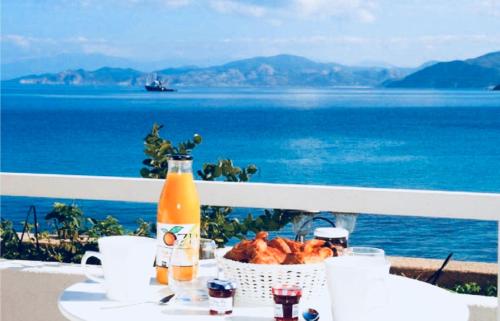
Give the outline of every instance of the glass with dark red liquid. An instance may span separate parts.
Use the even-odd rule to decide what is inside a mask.
[[[299,317],[299,303],[301,298],[302,292],[300,287],[292,285],[280,285],[272,288],[273,297],[274,301],[274,316],[276,321],[298,321]]]
[[[228,280],[212,279],[207,282],[208,291],[209,295],[209,311],[210,315],[224,315],[231,314],[233,309],[233,303],[234,295],[236,290],[236,286],[234,282]]]

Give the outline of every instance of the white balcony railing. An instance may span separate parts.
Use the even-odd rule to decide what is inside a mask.
[[[278,184],[211,182],[196,181],[202,204],[208,205],[258,208],[270,208],[374,214],[469,219],[497,221],[500,229],[500,194],[496,193],[449,192],[441,191],[369,188],[332,186]],[[163,180],[132,178],[62,175],[0,173],[1,185],[0,194],[4,196],[18,196],[117,201],[156,203],[163,185]],[[500,309],[497,309],[497,320],[500,320]],[[498,245],[500,246],[500,232]]]

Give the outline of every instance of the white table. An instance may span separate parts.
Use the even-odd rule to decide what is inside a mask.
[[[73,284],[63,292],[59,300],[59,309],[66,318],[72,321],[110,321],[114,320],[127,321],[164,321],[168,320],[207,321],[229,320],[238,321],[273,321],[273,307],[235,307],[232,316],[209,316],[208,311],[208,303],[204,302],[193,305],[186,305],[174,301],[162,306],[155,303],[144,303],[130,304],[111,301],[106,298],[102,285],[89,281]],[[426,283],[398,276],[391,275],[388,286],[389,292],[388,305],[381,316],[373,315],[373,321],[467,321],[469,313],[467,306],[458,300],[457,295]],[[325,288],[325,293],[312,302],[301,302],[301,309],[314,308],[320,312],[321,321],[332,321],[328,293]],[[151,285],[151,299],[156,300],[166,295],[170,292],[167,287],[159,285]]]

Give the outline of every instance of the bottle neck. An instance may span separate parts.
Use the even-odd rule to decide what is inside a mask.
[[[171,173],[178,174],[188,173],[192,174],[192,160],[169,160],[168,163],[168,174],[173,174]]]

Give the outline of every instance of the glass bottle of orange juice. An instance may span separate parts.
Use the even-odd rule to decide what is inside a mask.
[[[157,281],[163,284],[168,284],[168,270],[170,258],[174,244],[182,243],[184,239],[189,240],[191,244],[195,241],[199,244],[200,232],[200,203],[197,191],[194,183],[192,169],[192,156],[188,155],[172,155],[168,161],[168,171],[166,181],[164,185],[158,205],[157,216],[157,231],[158,249],[156,261]],[[192,275],[184,277],[196,278],[197,266],[184,267]]]

